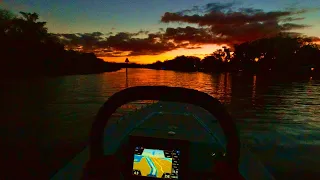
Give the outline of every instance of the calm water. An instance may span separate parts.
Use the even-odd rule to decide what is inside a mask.
[[[319,174],[320,140],[320,81],[309,79],[292,82],[273,80],[260,76],[251,76],[224,74],[216,75],[201,73],[184,73],[168,71],[141,69],[129,69],[129,74],[126,80],[125,70],[95,75],[85,75],[35,79],[6,79],[1,90],[3,112],[1,116],[2,121],[1,128],[0,161],[6,168],[1,170],[0,178],[17,177],[48,179],[53,173],[69,160],[86,145],[92,119],[101,105],[114,93],[128,87],[140,85],[160,85],[177,86],[195,89],[205,92],[217,98],[226,105],[231,114],[237,119],[237,124],[240,130],[242,143],[249,147],[261,160],[272,173],[279,179],[286,178],[298,179],[298,175],[305,175],[305,178],[313,178]],[[122,107],[114,117],[118,117],[145,102],[137,102]]]

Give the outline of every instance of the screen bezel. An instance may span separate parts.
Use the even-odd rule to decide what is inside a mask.
[[[126,163],[128,163],[126,170],[125,176],[130,178],[131,179],[146,179],[148,180],[153,179],[158,180],[162,178],[147,177],[143,176],[134,176],[132,173],[133,169],[134,157],[135,148],[138,146],[147,148],[148,149],[172,150],[179,150],[180,152],[180,157],[179,155],[180,160],[179,171],[178,179],[186,179],[186,175],[188,166],[189,146],[189,142],[184,140],[168,139],[159,138],[147,137],[134,136],[130,136],[129,139],[129,146],[127,150],[128,154],[127,158]]]
[[[165,151],[169,151],[172,152],[176,150],[174,149],[166,149],[152,148],[143,147],[142,153],[141,156],[143,155],[143,151],[146,150],[158,150],[163,151],[163,156],[165,155]],[[170,166],[171,171],[165,173],[171,173],[173,168],[173,165],[171,161],[171,168]],[[133,161],[133,171],[134,169],[135,161],[134,163]],[[177,169],[181,169],[178,167],[180,167],[180,163],[177,167],[179,168]],[[180,160],[180,155],[181,154],[177,155],[179,158]],[[171,157],[170,158],[173,162],[173,157]],[[135,152],[134,154],[134,158],[136,156]]]

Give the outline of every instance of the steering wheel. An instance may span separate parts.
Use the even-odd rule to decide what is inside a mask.
[[[219,122],[227,141],[226,150],[226,161],[231,168],[238,173],[238,168],[240,153],[240,142],[235,125],[232,118],[223,105],[218,100],[207,94],[196,90],[178,87],[156,86],[137,86],[135,87],[128,88],[116,93],[109,98],[100,109],[92,125],[90,136],[90,161],[95,161],[103,158],[104,156],[103,140],[104,136],[104,130],[108,121],[111,116],[120,106],[133,101],[142,100],[152,100],[169,101],[193,104],[202,107],[213,115],[217,120]]]

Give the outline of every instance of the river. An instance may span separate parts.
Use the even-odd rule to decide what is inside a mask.
[[[2,108],[1,123],[0,162],[6,168],[1,170],[0,179],[14,179],[18,177],[40,179],[48,179],[56,170],[60,168],[87,144],[88,136],[93,117],[99,108],[112,94],[128,87],[140,85],[161,85],[185,87],[199,90],[207,93],[218,99],[225,104],[231,115],[235,117],[240,133],[242,143],[251,149],[274,175],[278,179],[299,179],[303,176],[307,179],[312,179],[319,175],[320,155],[320,81],[311,79],[297,80],[293,82],[279,79],[271,79],[262,76],[246,75],[217,74],[213,75],[199,72],[189,73],[159,70],[141,69],[128,69],[128,75],[126,79],[125,68],[119,71],[100,74],[67,76],[51,78],[19,78],[2,80],[3,87],[1,89]],[[147,102],[136,102],[121,107],[114,116],[118,117]]]

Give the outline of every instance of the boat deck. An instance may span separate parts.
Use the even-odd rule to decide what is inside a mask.
[[[193,105],[187,104],[168,102],[156,102],[158,103],[151,104],[141,109],[136,112],[132,112],[125,116],[116,120],[111,120],[106,127],[104,140],[105,154],[112,154],[116,153],[121,144],[125,143],[129,134],[139,135],[153,137],[177,138],[182,139],[187,139],[193,143],[191,143],[190,152],[192,155],[189,160],[192,164],[193,169],[201,171],[209,171],[211,167],[210,163],[213,163],[207,160],[208,154],[212,154],[212,150],[224,151],[226,141],[219,124],[215,118],[205,110],[199,107]],[[79,154],[68,164],[51,179],[80,179],[83,167],[83,165],[89,160],[89,150],[87,148]],[[258,167],[264,169],[262,165],[246,149],[241,149],[241,156],[239,168],[242,174],[248,179],[270,179],[270,177],[266,176],[267,171],[257,171],[252,174],[252,169],[256,169]],[[174,131],[176,134],[172,136],[167,135],[169,131]],[[200,162],[202,166],[198,166]]]

